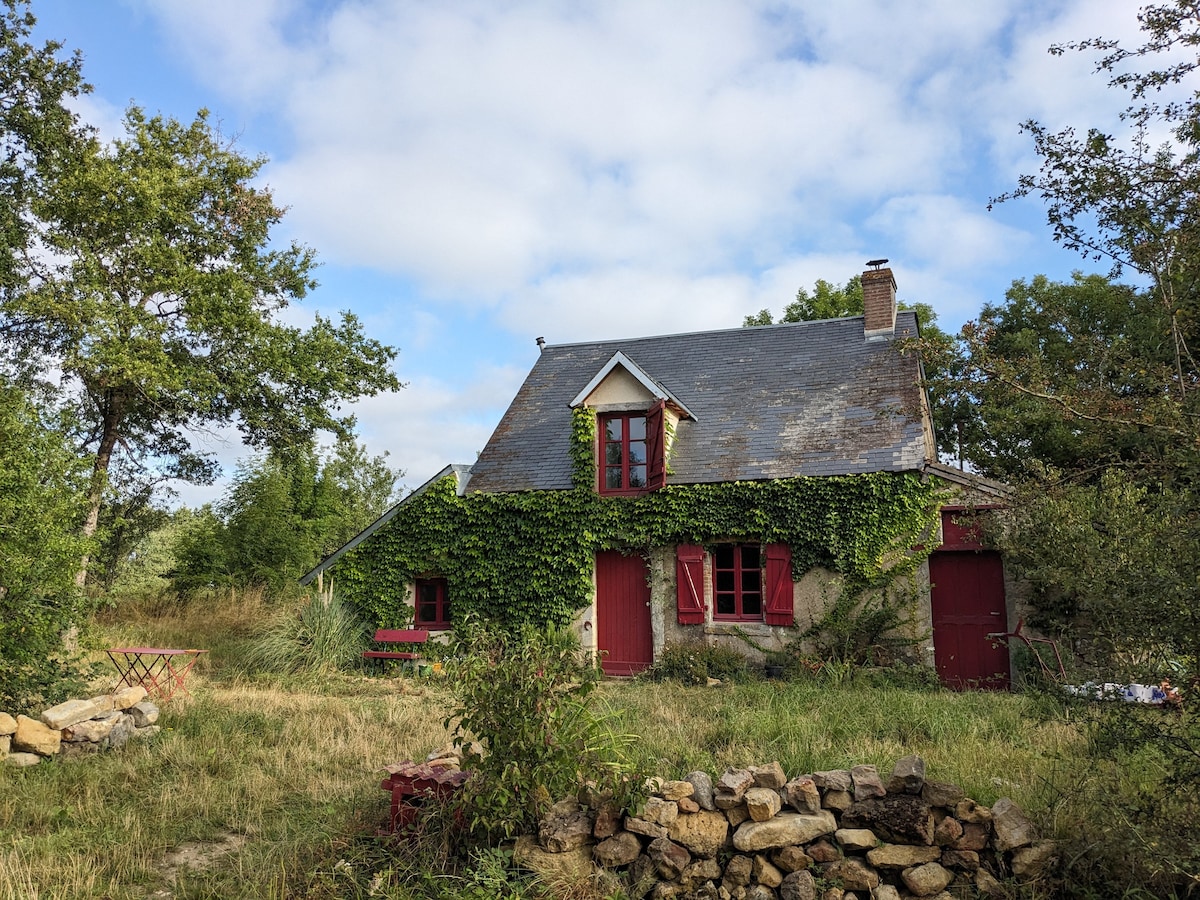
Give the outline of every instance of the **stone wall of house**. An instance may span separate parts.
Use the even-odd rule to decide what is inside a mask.
[[[86,699],[72,699],[44,711],[37,719],[0,712],[0,762],[16,766],[31,766],[53,756],[66,757],[84,755],[124,746],[129,740],[154,735],[161,729],[156,723],[160,712],[158,706],[146,700],[146,690],[140,686],[126,687],[114,693]]]
[[[1002,798],[990,807],[975,803],[956,785],[926,779],[922,758],[911,755],[900,760],[885,781],[873,765],[787,777],[779,763],[724,772],[715,782],[705,772],[693,772],[680,781],[655,781],[655,791],[635,815],[623,815],[610,805],[560,801],[543,822],[538,835],[517,842],[516,860],[551,877],[617,879],[631,898],[699,898],[705,900],[887,900],[1005,896],[1005,880],[1030,881],[1044,877],[1055,860],[1056,844],[1039,838],[1032,823],[1014,802]]]

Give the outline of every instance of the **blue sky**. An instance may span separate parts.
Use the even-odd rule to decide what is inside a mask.
[[[296,321],[349,308],[373,336],[399,347],[396,370],[406,389],[357,403],[361,440],[406,472],[404,483],[416,487],[449,462],[472,462],[536,357],[538,335],[553,343],[732,327],[764,306],[777,312],[818,277],[841,283],[874,257],[890,257],[902,300],[930,303],[949,331],[975,316],[983,303],[1000,301],[1012,280],[1042,273],[1061,279],[1089,264],[1053,245],[1036,201],[986,206],[1038,165],[1020,121],[1114,128],[1123,97],[1107,88],[1088,57],[1047,55],[1051,43],[1100,35],[1136,41],[1135,5],[1127,0],[737,0],[605,0],[446,0],[32,0],[40,36],[83,51],[85,74],[96,90],[77,105],[81,116],[112,137],[129,102],[187,121],[205,106],[244,152],[269,156],[263,179],[289,211],[277,235],[313,246],[322,260],[318,289],[289,315]],[[229,466],[245,452],[232,433],[197,439]],[[216,498],[219,487],[180,490],[185,503]]]

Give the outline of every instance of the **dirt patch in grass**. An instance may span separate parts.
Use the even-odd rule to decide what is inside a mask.
[[[221,834],[215,841],[192,842],[181,845],[165,855],[160,866],[160,871],[167,883],[173,888],[180,870],[205,871],[227,855],[241,849],[247,842],[247,836],[234,833]],[[161,889],[150,895],[155,898],[169,898],[173,895],[170,889]]]

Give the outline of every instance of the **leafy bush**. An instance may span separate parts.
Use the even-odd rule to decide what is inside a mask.
[[[795,650],[800,653],[806,642],[811,643],[819,657],[825,661],[858,665],[887,665],[906,659],[927,636],[917,632],[917,594],[915,586],[894,583],[883,589],[874,590],[835,581],[825,591],[825,613],[800,635]],[[831,588],[835,593],[831,601],[828,594]]]
[[[727,647],[696,642],[667,644],[653,665],[644,676],[652,680],[675,680],[688,685],[704,685],[709,678],[732,681],[744,680],[748,672],[746,658],[736,650]]]
[[[323,596],[312,596],[303,601],[299,608],[283,612],[275,618],[247,653],[246,666],[252,670],[291,674],[303,672],[325,673],[352,668],[361,662],[361,655],[369,640],[369,628],[353,609],[333,594]]]
[[[454,729],[454,742],[465,750],[463,766],[474,773],[460,797],[462,814],[472,834],[486,841],[509,838],[532,830],[554,801],[578,795],[585,787],[627,804],[639,782],[626,755],[632,739],[618,730],[614,714],[596,712],[591,705],[592,694],[601,676],[599,668],[583,658],[575,635],[551,628],[541,630],[528,626],[510,633],[469,618],[456,625],[447,672],[457,705],[445,722]]]

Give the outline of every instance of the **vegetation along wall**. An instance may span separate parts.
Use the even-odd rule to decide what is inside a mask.
[[[332,569],[338,592],[380,626],[396,627],[411,622],[412,610],[405,602],[406,586],[421,576],[445,577],[456,618],[469,613],[511,624],[565,624],[592,601],[594,554],[610,548],[645,553],[656,547],[729,541],[785,543],[791,547],[794,579],[817,566],[832,570],[859,584],[878,587],[901,575],[912,574],[927,554],[936,530],[941,490],[936,483],[908,473],[880,473],[865,475],[673,486],[638,497],[601,497],[592,490],[585,473],[573,490],[456,496],[454,476],[448,476],[406,502],[389,523],[342,557]]]

